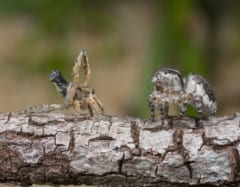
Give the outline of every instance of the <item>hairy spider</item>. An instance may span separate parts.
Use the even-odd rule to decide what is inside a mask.
[[[59,70],[53,70],[49,76],[50,81],[56,86],[58,93],[59,91],[64,98],[65,100],[65,105],[67,108],[73,106],[73,107],[77,113],[80,113],[82,109],[88,109],[92,117],[94,113],[102,113],[103,111],[103,106],[99,99],[96,96],[94,89],[90,88],[89,86],[89,82],[91,73],[89,64],[86,50],[81,50],[76,62],[73,68],[73,81],[69,83],[67,82]],[[80,80],[80,70],[82,66],[84,71],[83,83],[81,85]]]
[[[184,115],[186,111],[186,105],[188,104],[193,106],[197,111],[199,116],[206,115],[206,116],[215,115],[217,107],[216,102],[216,98],[212,89],[210,85],[204,78],[199,75],[191,74],[186,77],[182,79],[180,72],[176,70],[169,68],[162,68],[155,73],[152,80],[155,84],[154,91],[149,95],[148,102],[151,114],[151,119],[154,120],[155,118],[155,113],[156,107],[159,111],[160,117],[163,118],[168,116],[169,105],[174,104],[180,106],[180,115]]]

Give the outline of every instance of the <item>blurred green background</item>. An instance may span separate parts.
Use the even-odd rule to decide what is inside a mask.
[[[155,0],[134,0],[130,1],[102,0],[61,0],[57,1],[43,0],[0,0],[0,76],[1,88],[0,111],[17,111],[33,105],[52,103],[64,103],[62,99],[48,79],[48,74],[54,69],[60,69],[67,79],[71,80],[71,70],[80,50],[84,48],[88,50],[89,59],[92,71],[91,86],[95,88],[98,98],[104,103],[106,114],[121,115],[130,115],[142,117],[149,116],[147,98],[153,89],[151,77],[158,68],[165,67],[172,67],[180,70],[184,76],[192,72],[201,74],[210,82],[216,92],[218,103],[218,115],[231,114],[240,110],[240,88],[238,80],[240,79],[240,21],[240,1],[206,0]]]

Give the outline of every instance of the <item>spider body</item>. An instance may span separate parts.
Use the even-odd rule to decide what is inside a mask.
[[[64,97],[65,101],[65,107],[69,107],[73,106],[76,112],[80,113],[82,109],[88,109],[92,117],[95,113],[102,113],[103,111],[103,106],[99,99],[96,96],[94,89],[90,88],[89,85],[88,85],[91,73],[90,68],[88,61],[86,50],[82,50],[79,55],[75,64],[73,68],[73,81],[69,83],[66,81],[59,70],[53,70],[49,76],[50,81],[54,84],[58,92],[60,92],[63,97]],[[83,65],[84,71],[84,77],[83,82],[84,83],[80,84],[80,71],[81,65]]]
[[[216,98],[212,89],[210,85],[204,78],[199,75],[195,74],[191,74],[186,77],[182,79],[180,72],[174,69],[168,68],[162,68],[155,73],[152,80],[155,83],[154,90],[150,95],[148,99],[148,102],[151,114],[151,119],[154,120],[155,118],[155,112],[158,108],[161,119],[168,116],[169,105],[174,104],[180,106],[180,115],[184,115],[186,111],[186,105],[188,104],[193,106],[198,112],[199,116],[206,115],[208,116],[216,114],[217,105],[216,104]]]

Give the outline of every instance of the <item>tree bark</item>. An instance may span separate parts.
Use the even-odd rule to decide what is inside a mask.
[[[65,114],[53,112],[54,113],[0,113],[0,182],[16,182],[24,185],[37,184],[85,184],[103,186],[187,186],[237,186],[240,182],[239,175],[240,127],[240,113],[230,117],[219,117],[206,120],[187,117],[170,117],[156,122],[130,117],[118,117],[102,115],[91,117],[84,115]]]

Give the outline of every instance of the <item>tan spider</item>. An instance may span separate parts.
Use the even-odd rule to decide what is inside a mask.
[[[86,50],[82,49],[84,50],[81,50],[76,62],[73,68],[73,81],[69,83],[66,81],[59,70],[54,70],[49,76],[49,78],[57,88],[57,91],[61,93],[65,100],[65,105],[68,109],[68,107],[73,107],[77,113],[80,113],[82,109],[88,109],[90,113],[91,117],[92,116],[96,113],[103,113],[103,106],[99,99],[96,96],[94,89],[89,87],[89,82],[91,74],[91,72],[89,64]],[[84,71],[83,83],[81,85],[80,80],[80,72],[82,66]]]

